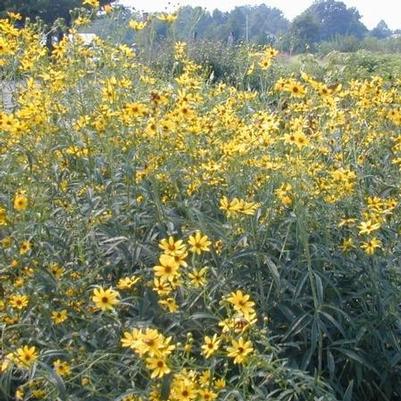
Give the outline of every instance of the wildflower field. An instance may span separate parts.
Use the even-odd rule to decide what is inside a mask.
[[[175,67],[169,79],[144,65],[131,48],[98,39],[85,46],[75,29],[84,17],[78,18],[70,33],[49,52],[42,44],[40,26],[32,24],[17,30],[13,15],[0,21],[0,68],[3,79],[14,83],[13,98],[0,106],[0,400],[131,401],[267,401],[372,401],[401,400],[401,207],[401,79],[373,76],[368,79],[333,82],[329,76],[318,79],[305,72],[272,80],[271,70],[277,62],[277,52],[270,47],[250,54],[244,73],[245,80],[257,73],[263,90],[249,91],[210,81],[208,74],[188,56],[184,42],[175,44]]]

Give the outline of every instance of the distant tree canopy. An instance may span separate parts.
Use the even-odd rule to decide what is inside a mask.
[[[350,35],[361,38],[368,33],[368,30],[360,20],[361,16],[355,7],[348,8],[343,2],[334,0],[318,0],[307,9],[301,15],[310,15],[317,23],[319,27],[319,40],[324,41],[332,39],[338,35]]]
[[[273,8],[263,5],[253,7],[249,6],[236,7],[231,12],[223,12],[216,10],[211,13],[200,7],[193,8],[189,6],[183,7],[180,9],[176,25],[177,34],[181,40],[186,40],[194,38],[219,40],[224,41],[232,34],[236,42],[243,41],[249,41],[255,43],[266,43],[270,38],[281,34],[287,31],[290,24],[281,11],[277,8]]]
[[[377,25],[371,32],[372,36],[373,36],[379,39],[384,39],[389,37],[392,35],[392,31],[389,28],[384,20],[381,20]]]
[[[0,0],[0,15],[4,15],[7,11],[17,12],[23,15],[23,17],[28,17],[32,19],[38,17],[43,20],[46,24],[51,25],[57,18],[63,18],[69,25],[71,21],[70,10],[82,6],[83,0]],[[100,4],[102,5],[110,3],[115,0],[100,0]]]
[[[291,50],[301,51],[305,51],[313,48],[314,44],[319,41],[320,37],[320,25],[318,21],[312,14],[308,13],[303,13],[295,18],[292,23],[290,29],[288,36]]]
[[[227,13],[216,9],[211,12],[201,7],[184,6],[178,9],[176,21],[172,24],[166,24],[156,18],[149,18],[149,22],[143,31],[136,32],[128,27],[128,20],[133,19],[141,20],[146,17],[139,12],[120,5],[114,6],[115,13],[108,15],[100,15],[90,26],[83,28],[85,32],[91,32],[130,44],[145,45],[160,42],[167,38],[189,42],[199,40],[221,42],[227,44],[245,42],[264,45],[269,44],[276,46],[282,50],[292,52],[312,52],[320,49],[323,43],[326,47],[333,43],[340,48],[355,47],[364,36],[372,42],[389,38],[395,33],[400,33],[401,31],[391,31],[383,19],[370,33],[361,20],[361,16],[356,8],[346,6],[343,1],[331,0],[316,0],[313,4],[291,22],[287,20],[280,9],[263,4],[256,6],[244,6],[236,7]],[[5,16],[8,11],[18,12],[31,19],[40,18],[50,27],[57,18],[63,18],[68,26],[71,22],[70,10],[83,6],[83,0],[0,0],[0,17]],[[115,0],[99,0],[101,5],[115,2]]]

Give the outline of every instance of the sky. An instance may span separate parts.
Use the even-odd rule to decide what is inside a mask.
[[[120,4],[132,7],[138,10],[148,11],[152,12],[157,11],[171,10],[183,5],[201,6],[211,10],[217,8],[223,11],[226,11],[240,5],[258,5],[264,2],[267,6],[280,8],[286,17],[291,20],[312,4],[314,0],[211,0],[119,0]],[[356,7],[362,16],[362,22],[370,29],[376,26],[381,19],[384,19],[391,29],[397,29],[401,28],[401,0],[341,0],[349,7]]]

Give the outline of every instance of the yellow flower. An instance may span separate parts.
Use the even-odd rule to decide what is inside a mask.
[[[57,359],[57,360],[53,362],[53,366],[58,375],[62,377],[70,375],[71,371],[71,369],[70,365],[66,362],[62,361],[59,359]]]
[[[169,255],[162,254],[159,259],[159,265],[154,266],[153,271],[154,269],[155,276],[160,278],[162,280],[166,280],[172,282],[176,278],[179,273],[179,265],[173,257]]]
[[[220,201],[220,205],[219,209],[225,211],[227,215],[227,217],[231,217],[240,212],[242,208],[242,205],[238,198],[235,198],[230,201],[226,196],[223,196]]]
[[[226,382],[224,378],[219,378],[221,379],[217,379],[214,384],[215,384],[215,387],[220,390],[224,389],[226,386]]]
[[[242,291],[238,290],[236,292],[232,292],[228,298],[227,296],[227,301],[230,302],[233,306],[235,311],[239,313],[248,319],[252,317],[255,313],[254,308],[253,308],[255,304],[254,302],[250,300],[250,296],[247,294],[242,293]]]
[[[130,21],[129,22],[129,27],[134,30],[137,31],[143,30],[146,27],[147,23],[145,22],[141,22],[133,20],[132,20]]]
[[[187,262],[185,260],[188,255],[188,254],[186,251],[183,253],[176,252],[175,255],[169,255],[173,257],[175,261],[179,266],[186,267],[188,266]]]
[[[182,240],[177,240],[176,242],[172,236],[171,236],[167,239],[162,239],[159,244],[159,246],[164,252],[164,253],[172,256],[179,255],[186,253],[186,247]]]
[[[340,246],[340,248],[343,252],[347,252],[351,250],[353,248],[355,248],[354,242],[352,238],[348,238],[343,240]]]
[[[228,357],[233,358],[234,360],[234,364],[242,364],[246,361],[248,357],[253,351],[253,346],[251,341],[245,341],[241,336],[238,341],[237,341],[233,339],[232,342],[231,346],[227,347]]]
[[[345,219],[341,219],[338,225],[338,227],[343,227],[345,226],[350,227],[354,226],[354,225],[356,221],[354,218],[343,218]]]
[[[224,245],[223,241],[221,240],[217,240],[214,244],[214,248],[216,253],[219,255],[220,255],[223,249]]]
[[[178,308],[178,306],[174,298],[168,297],[170,298],[163,299],[158,301],[159,305],[161,306],[167,310],[171,313],[173,313],[177,312]]]
[[[170,283],[168,281],[161,279],[159,279],[155,278],[153,284],[153,291],[158,292],[156,293],[160,296],[165,296],[169,295],[172,291],[173,290]]]
[[[251,202],[247,202],[243,200],[241,202],[241,208],[240,213],[251,216],[252,215],[254,215],[258,207],[260,207],[260,205],[259,203]]]
[[[234,317],[233,322],[233,327],[236,333],[242,333],[246,331],[249,327],[253,326],[257,322],[256,313],[252,314],[246,318],[241,316]]]
[[[41,389],[33,389],[32,392],[32,398],[35,399],[45,399],[45,398],[47,394],[45,390]]]
[[[27,253],[31,250],[31,242],[29,241],[24,241],[21,243],[20,250],[20,254],[23,255]]]
[[[156,329],[146,329],[141,337],[141,341],[136,351],[141,355],[143,353],[148,353],[150,357],[162,355],[163,342],[164,338]]]
[[[83,3],[83,5],[87,5],[94,8],[98,8],[99,6],[99,0],[84,0]]]
[[[111,288],[105,290],[101,287],[94,289],[93,294],[92,300],[95,304],[97,308],[103,311],[113,310],[115,305],[116,305],[120,302],[118,298],[119,298],[119,293]]]
[[[24,192],[19,192],[15,195],[14,202],[14,209],[18,211],[22,211],[26,209],[28,206],[28,199],[26,196]]]
[[[214,334],[213,337],[205,336],[204,341],[204,343],[201,348],[204,355],[207,360],[210,357],[218,350],[221,339],[218,339],[217,334]]]
[[[15,356],[13,353],[9,353],[8,355],[7,353],[1,361],[0,369],[0,373],[2,373],[6,371],[11,365],[14,361],[15,360]]]
[[[212,372],[208,369],[206,370],[204,370],[199,376],[199,377],[198,381],[201,387],[209,387],[212,377]]]
[[[131,289],[136,283],[140,281],[141,278],[140,277],[132,276],[130,277],[121,278],[118,282],[117,287],[117,288],[121,290],[127,289]]]
[[[208,271],[208,267],[204,267],[201,269],[194,269],[188,274],[188,278],[189,278],[193,287],[197,288],[204,287],[207,283],[206,275]]]
[[[179,377],[174,379],[171,386],[171,390],[170,395],[173,400],[180,401],[191,401],[196,399],[198,394],[196,387],[196,385],[193,381],[186,377]]]
[[[202,235],[198,230],[195,234],[189,237],[188,242],[191,247],[190,250],[193,253],[200,255],[202,251],[205,252],[209,252],[210,250],[209,246],[211,245],[211,241],[209,241],[207,236],[206,235]]]
[[[150,356],[160,355],[160,351],[162,347],[163,343],[163,337],[157,330],[153,329],[146,329],[145,333],[141,336],[141,343],[140,347],[141,347],[140,353],[144,352],[145,353],[149,353]]]
[[[129,395],[125,395],[121,400],[122,401],[143,401],[143,399],[142,398],[137,396],[134,394],[127,394]]]
[[[309,140],[305,134],[301,131],[298,131],[294,133],[295,138],[294,142],[298,149],[301,149],[309,144]]]
[[[113,10],[112,6],[109,4],[107,4],[103,6],[103,10],[106,14],[110,14]]]
[[[171,23],[173,22],[177,19],[177,15],[175,14],[162,14],[157,17],[160,21],[162,21],[167,23]]]
[[[28,305],[29,299],[27,296],[23,295],[12,295],[14,296],[10,297],[10,305],[14,308],[20,310],[24,309]]]
[[[0,226],[6,226],[7,224],[7,216],[6,209],[0,206]]]
[[[129,103],[124,106],[123,110],[123,114],[122,118],[124,119],[127,117],[139,117],[144,116],[148,113],[148,109],[146,105],[142,103],[139,103],[135,102],[133,103]]]
[[[286,90],[294,97],[298,97],[296,98],[302,97],[305,95],[306,91],[304,87],[300,84],[295,81],[291,80],[285,87],[285,91]]]
[[[80,16],[74,20],[74,25],[78,27],[81,26],[89,25],[91,21],[90,18],[84,17],[82,16]],[[55,48],[56,52],[58,51]],[[54,55],[54,50],[53,53]]]
[[[370,220],[369,220],[365,222],[361,222],[361,224],[357,227],[360,229],[359,234],[362,235],[367,234],[367,235],[374,231],[378,230],[380,227],[381,226],[380,223],[374,223]]]
[[[295,131],[297,132],[289,133],[284,135],[284,141],[285,143],[294,145],[298,147],[299,150],[308,145],[309,141],[309,140],[306,136],[302,131]]]
[[[23,389],[22,388],[18,388],[15,393],[15,399],[18,401],[19,401],[23,400],[24,396],[24,394],[25,394]]]
[[[11,19],[17,20],[21,20],[22,19],[22,15],[18,13],[11,12],[7,12],[7,16]]]
[[[11,247],[12,243],[12,237],[10,236],[6,236],[8,237],[5,237],[1,240],[0,241],[1,246],[6,249]]]
[[[175,348],[175,346],[170,344],[171,340],[171,337],[166,338],[155,329],[146,328],[143,333],[139,329],[134,329],[130,332],[125,332],[124,337],[121,341],[123,347],[129,347],[134,351],[141,357],[146,354],[150,357],[158,357],[167,358]]]
[[[124,336],[121,340],[121,343],[123,347],[130,348],[133,350],[135,350],[137,343],[140,340],[141,336],[141,331],[135,328],[130,332],[124,332]]]
[[[147,368],[151,370],[152,370],[151,377],[152,379],[157,378],[161,378],[167,374],[171,371],[166,362],[163,358],[157,357],[151,357],[146,359]]]
[[[199,397],[199,401],[212,401],[216,399],[218,395],[213,391],[209,389],[200,389],[198,393]]]
[[[273,48],[270,46],[265,49],[264,52],[265,57],[275,58],[279,53],[279,51],[278,50]]]
[[[51,315],[51,317],[54,323],[56,324],[60,324],[67,320],[68,316],[67,310],[63,310],[59,311],[53,311]]]
[[[125,277],[125,278],[120,278],[117,284],[117,288],[120,290],[128,289],[131,288],[131,281],[129,277]]]
[[[252,63],[248,68],[246,74],[247,75],[249,76],[250,75],[254,72],[255,68],[255,63]]]
[[[291,205],[293,201],[291,195],[290,197],[292,188],[291,184],[285,183],[286,184],[282,184],[275,192],[277,196],[281,201],[284,206],[289,206]]]
[[[225,211],[228,217],[234,217],[237,213],[241,214],[250,215],[254,215],[257,209],[261,205],[258,203],[250,202],[246,202],[245,200],[234,198],[230,201],[226,196],[223,196],[220,201],[220,205],[219,209]]]
[[[57,264],[58,263],[51,263],[49,266],[49,268],[52,273],[55,277],[55,278],[60,279],[63,274],[65,271],[65,269]]]
[[[14,355],[18,366],[23,367],[29,367],[33,365],[37,359],[38,358],[38,354],[35,346],[30,347],[26,345],[22,347],[17,349]]]
[[[361,246],[361,247],[365,252],[365,253],[369,255],[373,255],[375,253],[376,249],[381,248],[382,244],[382,242],[378,239],[374,237],[370,240],[362,243]]]

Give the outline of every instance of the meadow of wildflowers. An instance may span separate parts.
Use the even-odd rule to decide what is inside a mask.
[[[242,91],[223,83],[212,84],[199,65],[189,59],[184,42],[175,44],[176,73],[168,81],[143,63],[130,47],[97,39],[85,46],[75,28],[85,22],[85,15],[78,16],[69,35],[55,45],[51,55],[43,45],[39,26],[31,24],[20,30],[14,27],[15,14],[0,21],[0,66],[4,80],[14,82],[13,100],[0,108],[0,330],[0,400],[134,401],[291,400],[399,400],[401,396],[400,241],[401,79],[385,80],[381,77],[332,83],[304,74],[280,77],[266,93]],[[246,75],[267,75],[278,54],[272,47],[250,54]],[[143,22],[130,21],[131,29],[143,29]],[[161,20],[170,24],[174,15],[160,15]]]

